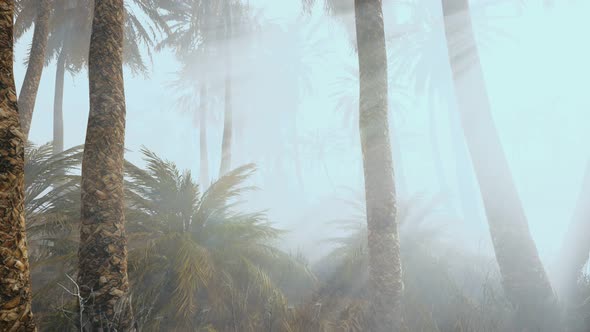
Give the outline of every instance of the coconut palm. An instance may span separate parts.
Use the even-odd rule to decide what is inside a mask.
[[[387,60],[382,9],[382,2],[378,0],[355,1],[356,32],[358,49],[360,86],[359,103],[359,128],[362,150],[366,197],[370,281],[371,297],[370,318],[371,330],[378,332],[396,330],[401,322],[400,303],[403,287],[401,268],[399,240],[396,219],[395,189],[389,132],[388,111],[388,89]]]
[[[25,139],[20,128],[13,69],[14,11],[14,1],[3,1],[0,5],[0,178],[0,205],[3,209],[0,213],[0,260],[2,264],[0,275],[0,301],[2,305],[0,312],[0,330],[7,331],[37,331],[31,309],[31,286],[27,247],[27,240],[25,227],[24,166],[24,149]]]
[[[464,134],[471,157],[483,200],[497,261],[502,274],[504,290],[511,301],[518,308],[517,319],[521,324],[521,328],[554,330],[557,320],[550,315],[556,313],[556,300],[551,285],[539,256],[521,203],[491,115],[490,104],[472,26],[468,0],[442,0],[448,51],[456,96]]]
[[[85,309],[85,314],[89,320],[87,328],[93,329],[101,329],[106,326],[127,331],[133,330],[133,320],[127,296],[129,285],[127,271],[127,239],[125,227],[123,177],[125,129],[125,103],[123,69],[123,45],[125,26],[125,6],[123,0],[107,0],[95,2],[94,14],[88,59],[90,108],[82,166],[80,247],[78,256],[79,260],[78,282],[82,299],[93,304]]]

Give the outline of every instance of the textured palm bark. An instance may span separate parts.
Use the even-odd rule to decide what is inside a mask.
[[[124,0],[96,0],[95,4],[89,55],[89,80],[90,108],[82,167],[82,196],[78,283],[81,288],[81,295],[87,301],[85,305],[85,315],[89,322],[85,328],[91,331],[105,331],[109,330],[126,331],[133,331],[132,316],[127,296],[129,289],[127,269],[127,241],[124,222],[124,204],[123,171],[126,109],[125,104],[122,60],[124,12]]]
[[[2,0],[0,4],[0,264],[0,331],[36,331],[36,327],[31,309],[31,287],[25,227],[24,198],[24,144],[25,138],[21,130],[20,125],[13,71],[13,26],[14,0]]]
[[[49,33],[49,22],[52,0],[40,0],[38,3],[37,14],[31,47],[27,70],[24,79],[20,92],[19,99],[19,105],[20,121],[23,133],[28,140],[28,138],[39,85],[45,62],[45,58]]]
[[[226,65],[225,92],[224,117],[224,125],[222,141],[221,156],[220,171],[219,175],[220,177],[226,174],[231,169],[232,143],[233,125],[232,102],[232,80],[231,76],[232,72],[231,55],[232,20],[231,17],[231,5],[228,1],[225,5],[225,34],[227,45],[225,57]]]
[[[443,7],[446,37],[454,84],[463,130],[481,192],[496,257],[502,277],[504,291],[516,309],[516,321],[518,331],[559,331],[555,328],[557,309],[555,296],[531,235],[526,217],[521,203],[493,120],[469,11],[468,0],[443,0]]]
[[[578,290],[578,283],[579,279],[582,275],[582,270],[584,266],[588,261],[590,253],[590,241],[587,240],[590,233],[590,201],[590,162],[586,167],[584,178],[581,189],[571,223],[566,233],[558,256],[559,260],[559,264],[557,268],[556,278],[557,282],[556,287],[561,301],[571,305],[577,305],[572,302]]]
[[[55,83],[53,117],[53,152],[55,155],[64,151],[64,138],[63,115],[64,80],[65,76],[66,57],[63,48],[57,58]]]
[[[204,85],[202,85],[200,90],[200,108],[199,112],[200,138],[200,182],[204,190],[208,187],[209,183],[208,158],[207,131],[207,87]]]
[[[356,29],[360,78],[360,98],[359,121],[364,171],[368,230],[369,274],[369,285],[371,293],[369,314],[371,325],[367,330],[378,332],[389,332],[398,330],[401,322],[400,303],[403,289],[399,240],[396,219],[396,210],[395,191],[388,121],[388,101],[387,60],[384,33],[382,6],[382,0],[355,0]]]

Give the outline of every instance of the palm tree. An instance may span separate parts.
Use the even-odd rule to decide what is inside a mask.
[[[13,69],[13,45],[14,35],[13,31],[14,1],[3,1],[0,5],[0,178],[0,204],[2,208],[0,214],[0,260],[2,264],[0,275],[0,300],[1,304],[0,315],[0,330],[7,331],[36,331],[36,327],[31,309],[31,287],[25,226],[24,183],[24,137],[20,128],[19,117]]]
[[[220,169],[219,174],[221,176],[228,172],[231,166],[232,148],[233,124],[232,95],[232,64],[231,59],[232,55],[231,44],[233,36],[232,15],[232,4],[228,0],[224,4],[223,14],[224,26],[224,37],[226,44],[226,48],[224,56],[226,73],[225,80],[224,121],[223,134],[222,138],[221,157]]]
[[[160,47],[170,47],[176,51],[177,55],[184,65],[185,69],[199,67],[198,62],[209,60],[213,55],[220,55],[223,59],[224,81],[223,85],[224,95],[224,120],[221,149],[221,158],[219,172],[220,176],[226,173],[231,167],[233,139],[232,73],[231,59],[232,55],[232,39],[237,28],[247,20],[248,12],[248,7],[239,0],[225,0],[216,4],[208,1],[192,0],[186,0],[163,7],[167,13],[162,17],[171,23],[171,32],[165,40],[161,43]],[[208,75],[200,75],[203,76],[198,85],[202,87],[208,85]],[[215,45],[220,40],[224,41],[222,49]],[[205,94],[196,93],[210,99],[212,94]],[[200,74],[204,73],[203,68],[196,69]],[[190,81],[194,83],[194,77],[190,77]],[[201,123],[202,127],[206,123]]]
[[[493,120],[474,34],[467,0],[442,0],[448,51],[452,71],[454,86],[464,133],[482,195],[496,257],[502,275],[505,292],[517,309],[517,320],[525,327],[535,330],[551,327],[557,321],[550,315],[555,313],[556,300],[550,283],[539,256],[528,226],[527,219],[521,203],[503,150]]]
[[[400,323],[400,300],[403,288],[396,214],[395,187],[394,183],[388,120],[388,97],[387,54],[386,50],[381,0],[355,0],[356,31],[360,78],[359,111],[359,123],[364,171],[366,199],[370,283],[371,293],[371,306],[370,311],[372,331],[387,331],[396,330]]]
[[[101,329],[106,326],[127,331],[133,330],[132,316],[127,298],[129,287],[127,271],[127,239],[125,229],[123,177],[125,127],[125,104],[123,70],[123,51],[125,6],[123,0],[103,0],[95,3],[88,61],[89,79],[90,108],[82,166],[81,203],[81,217],[78,282],[82,298],[93,304],[89,307],[85,308],[90,330]]]
[[[19,96],[20,114],[20,118],[23,134],[28,138],[38,89],[45,61],[47,45],[49,35],[49,31],[52,0],[40,0],[35,6],[37,10],[33,38],[30,49],[27,69],[21,90]]]
[[[87,65],[88,47],[90,39],[92,19],[93,0],[50,0],[51,13],[48,25],[47,47],[43,60],[46,65],[56,58],[56,75],[54,101],[53,145],[56,153],[63,151],[63,139],[64,135],[63,116],[64,81],[66,71],[76,75]],[[133,0],[125,5],[126,15],[124,38],[124,61],[134,74],[147,72],[144,58],[141,53],[141,46],[145,46],[149,54],[158,33],[167,32],[168,27],[159,14],[162,3],[150,0]],[[42,61],[37,57],[42,37],[41,33],[37,34],[37,28],[41,29],[44,25],[38,24],[35,14],[38,6],[38,1],[28,0],[20,0],[18,18],[16,22],[16,36],[19,37],[35,22],[35,33],[32,45],[31,55],[35,55],[35,61]],[[34,65],[38,62],[30,62],[27,73],[31,72],[31,78],[35,78],[32,74],[42,74]],[[33,84],[34,80],[30,82],[26,76],[23,86]],[[32,116],[32,107],[28,117],[29,129]],[[147,20],[139,19],[146,16]],[[38,40],[34,38],[39,35]]]
[[[209,183],[209,164],[207,136],[210,102],[208,93],[209,87],[208,66],[211,61],[209,46],[209,41],[211,37],[209,20],[212,9],[210,3],[200,3],[196,1],[188,0],[169,4],[164,9],[163,19],[170,24],[170,32],[162,42],[158,45],[158,49],[169,47],[175,51],[177,58],[182,62],[182,69],[178,71],[178,77],[171,85],[174,91],[180,91],[178,98],[179,107],[183,110],[188,110],[196,113],[195,118],[199,123],[200,184],[205,188]]]
[[[202,48],[193,54],[200,60],[190,61],[182,64],[182,69],[178,71],[178,78],[171,83],[173,90],[178,93],[177,102],[180,110],[191,112],[195,122],[198,122],[199,134],[199,161],[200,175],[199,179],[201,186],[205,187],[209,185],[210,181],[209,173],[208,130],[211,104],[211,99],[208,92],[210,88],[205,77],[207,64],[204,62],[206,58]],[[195,83],[194,77],[202,77]]]
[[[207,138],[207,108],[208,110],[207,103],[208,102],[207,95],[207,86],[203,84],[200,89],[199,124],[200,128],[199,132],[200,136],[199,143],[200,141],[200,180],[202,185],[208,185],[209,181],[209,166]]]
[[[291,256],[276,248],[278,237],[283,232],[271,226],[263,213],[245,213],[238,210],[236,205],[246,191],[252,190],[245,183],[255,168],[251,165],[241,167],[215,182],[202,194],[188,171],[180,172],[173,163],[163,160],[147,149],[142,149],[147,165],[143,169],[126,162],[126,227],[130,242],[129,274],[132,281],[134,307],[137,311],[136,317],[143,330],[174,329],[183,330],[210,325],[222,330],[234,330],[224,325],[234,321],[239,330],[265,329],[269,321],[262,319],[269,309],[268,299],[274,297],[272,322],[276,325],[282,316],[293,278],[309,288],[314,280],[307,268]],[[76,227],[80,203],[79,176],[68,171],[78,167],[81,157],[81,147],[76,147],[57,155],[52,155],[52,147],[48,144],[37,147],[29,146],[26,151],[26,180],[28,231],[31,235],[33,274],[37,286],[34,302],[44,330],[70,330],[74,316],[69,314],[71,297],[59,286],[68,283],[67,277],[75,274],[78,239]],[[64,311],[55,312],[55,306],[65,296],[66,301]],[[185,279],[187,273],[196,273]]]
[[[286,299],[280,288],[280,280],[289,275],[302,273],[302,278],[310,273],[288,255],[277,249],[274,244],[282,232],[271,225],[263,213],[241,213],[236,208],[243,194],[252,189],[243,184],[255,170],[253,165],[246,165],[229,172],[215,182],[202,194],[189,171],[180,172],[172,162],[162,160],[149,150],[142,149],[148,165],[143,169],[127,164],[130,212],[129,217],[130,245],[135,248],[130,253],[130,275],[137,291],[135,308],[147,307],[151,313],[149,317],[141,318],[145,329],[181,331],[203,328],[210,324],[216,329],[222,331],[258,331],[267,329],[264,317],[271,307],[278,316],[271,317],[273,325],[280,317],[280,313],[286,309]]]
[[[75,74],[81,71],[87,64],[88,51],[87,46],[90,40],[92,21],[93,0],[69,0],[56,5],[55,23],[50,39],[50,58],[56,58],[56,76],[54,102],[54,121],[53,128],[55,153],[63,151],[63,142],[64,136],[63,115],[64,76],[66,71]],[[144,58],[141,53],[141,46],[145,46],[150,56],[150,49],[154,44],[157,33],[167,31],[167,26],[158,13],[160,3],[149,0],[134,0],[125,5],[124,43],[123,52],[124,64],[135,74],[147,74],[147,69]],[[147,20],[141,20],[140,17],[147,17]]]
[[[64,291],[59,285],[68,285],[68,276],[74,276],[77,268],[77,252],[79,241],[78,228],[80,217],[80,176],[71,172],[79,170],[82,157],[81,146],[75,147],[58,154],[54,154],[51,144],[35,146],[29,144],[25,150],[25,205],[31,267],[31,276],[34,286],[33,303],[40,330],[67,330],[61,327],[51,326],[55,313],[55,306],[64,295]]]

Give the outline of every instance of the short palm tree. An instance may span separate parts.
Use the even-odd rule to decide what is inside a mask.
[[[82,156],[82,146],[72,148],[54,155],[51,144],[36,146],[29,144],[25,151],[25,207],[31,257],[32,278],[35,285],[33,305],[40,314],[40,328],[46,328],[44,318],[51,310],[55,310],[56,301],[62,293],[58,283],[65,284],[68,275],[74,275],[76,267],[76,254],[78,246],[78,238],[77,227],[79,222],[80,206],[80,178],[78,174]]]
[[[16,32],[17,37],[21,35],[24,29],[20,23],[23,20],[18,20],[19,17],[29,21],[26,11],[35,11],[34,17],[35,25],[33,37],[29,54],[27,69],[21,90],[19,94],[19,104],[21,105],[20,116],[21,127],[26,138],[28,138],[33,111],[45,61],[50,24],[50,18],[52,11],[53,0],[47,0],[37,1],[36,5],[32,2],[28,0],[21,0],[17,2],[17,9],[22,13],[24,7],[24,15],[17,16],[18,28]],[[33,12],[28,14],[32,16]]]
[[[286,297],[298,295],[293,287],[295,281],[304,289],[311,288],[314,278],[304,263],[277,248],[277,241],[282,232],[271,225],[262,213],[243,213],[238,211],[238,199],[251,188],[244,183],[254,170],[252,165],[243,166],[215,182],[202,195],[190,173],[179,171],[173,163],[163,160],[149,150],[143,149],[147,166],[142,168],[126,163],[126,220],[130,243],[130,279],[137,317],[144,330],[156,330],[160,327],[172,330],[211,326],[219,331],[233,330],[235,324],[239,330],[256,331],[278,323],[282,319],[286,306]],[[28,195],[27,214],[31,222],[27,229],[31,235],[33,279],[36,283],[34,303],[41,319],[41,328],[49,330],[67,330],[72,328],[71,320],[76,320],[76,313],[70,303],[75,299],[63,291],[61,285],[69,289],[72,285],[67,277],[75,278],[77,265],[78,229],[80,206],[80,177],[78,172],[82,152],[80,146],[52,156],[52,147],[47,144],[38,147],[28,146],[26,155],[27,165],[26,191]]]
[[[201,195],[198,187],[188,171],[180,172],[174,164],[161,159],[151,152],[144,149],[147,165],[145,170],[128,164],[129,186],[129,227],[131,246],[135,248],[131,254],[131,275],[136,291],[136,308],[143,308],[143,312],[150,313],[150,317],[144,317],[144,325],[149,329],[185,330],[211,326],[220,331],[259,331],[276,324],[286,308],[286,300],[277,283],[289,273],[299,272],[306,276],[310,275],[303,265],[276,247],[276,241],[282,232],[271,225],[263,213],[244,213],[236,210],[238,201],[245,192],[253,189],[244,183],[254,170],[254,165],[247,165],[233,170],[215,182]]]

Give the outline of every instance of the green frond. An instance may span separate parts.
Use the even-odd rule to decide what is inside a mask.
[[[207,249],[203,248],[192,240],[187,234],[183,234],[178,240],[179,241],[174,264],[175,267],[176,287],[172,296],[172,302],[175,303],[174,310],[178,310],[178,316],[182,316],[186,319],[195,314],[198,305],[196,302],[197,291],[201,288],[207,288],[215,270]]]

